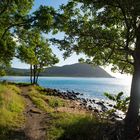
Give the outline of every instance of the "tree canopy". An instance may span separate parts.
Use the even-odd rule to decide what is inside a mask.
[[[0,49],[0,68],[2,69],[10,65],[10,61],[12,60],[15,55],[15,51],[16,45],[14,29],[15,29],[14,27],[18,26],[23,24],[24,20],[25,15],[26,17],[29,11],[32,7],[33,3],[33,0],[21,0],[23,1],[17,0],[1,0],[0,3]]]
[[[112,70],[118,70],[122,73],[124,72],[133,74],[130,98],[130,102],[127,114],[125,120],[125,138],[122,139],[132,139],[138,130],[138,117],[140,105],[140,91],[139,87],[140,79],[140,1],[138,0],[78,0],[71,0],[65,5],[61,5],[60,10],[61,8],[61,18],[60,23],[58,27],[61,32],[65,32],[65,37],[61,40],[55,39],[51,40],[61,46],[59,47],[65,50],[65,55],[68,56],[74,51],[78,53],[84,53],[90,58],[90,62],[96,65],[107,65],[112,64],[113,67]]]
[[[19,57],[21,61],[26,63],[29,64],[30,64],[30,69],[31,83],[36,84],[37,84],[39,74],[43,71],[44,68],[49,67],[55,64],[59,61],[55,54],[54,55],[51,49],[47,39],[45,40],[41,34],[38,29],[32,29],[30,30],[24,30],[18,34],[20,39],[19,40],[19,44],[20,44],[18,48],[18,59]]]
[[[54,39],[55,43],[61,44],[61,48],[67,50],[67,55],[73,51],[75,51],[78,53],[83,52],[90,57],[93,63],[99,65],[106,65],[113,64],[113,70],[117,70],[128,73],[133,73],[133,66],[132,66],[134,62],[133,55],[135,49],[136,39],[136,35],[138,34],[139,26],[139,20],[140,12],[139,8],[140,2],[137,0],[98,0],[100,1],[92,0],[94,1],[86,0],[72,0],[66,5],[62,5],[61,8],[63,14],[62,16],[63,22],[62,31],[66,34],[63,40],[58,40]]]
[[[14,56],[15,58],[16,56],[16,52],[17,46],[19,42],[20,38],[18,33],[23,31],[23,29],[28,30],[35,28],[39,30],[41,35],[41,31],[47,34],[48,33],[54,29],[55,22],[55,18],[56,12],[54,9],[54,8],[47,6],[40,6],[36,11],[30,12],[32,8],[34,1],[35,0],[1,0],[0,3],[0,48],[1,46],[0,55],[0,68],[2,69],[8,66],[10,66],[10,63]],[[6,57],[7,59],[4,58]]]
[[[85,53],[89,57],[88,62],[91,62],[96,65],[108,65],[112,64],[113,67],[112,70],[118,70],[122,73],[124,72],[133,74],[133,78],[132,83],[129,108],[125,120],[125,127],[126,135],[125,140],[130,139],[134,136],[135,132],[139,130],[138,125],[139,119],[140,97],[140,91],[139,87],[140,79],[140,1],[138,0],[69,0],[66,5],[61,5],[59,11],[57,11],[53,8],[48,6],[40,6],[40,8],[34,12],[29,13],[33,5],[34,0],[0,0],[0,5],[0,68],[3,68],[10,64],[10,62],[16,54],[16,50],[19,58],[23,61],[31,65],[31,82],[32,80],[32,75],[34,76],[33,83],[37,83],[39,73],[45,66],[49,66],[58,62],[58,60],[49,47],[48,40],[44,40],[41,34],[43,33],[48,34],[49,32],[56,33],[59,31],[64,33],[64,38],[61,40],[55,39],[51,39],[53,42],[58,44],[61,49],[65,50],[65,55],[66,57],[70,56],[73,52],[81,53]],[[17,38],[18,42],[15,42]]]

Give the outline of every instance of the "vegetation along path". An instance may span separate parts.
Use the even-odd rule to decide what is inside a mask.
[[[32,101],[28,95],[28,89],[29,88],[25,87],[20,88],[22,89],[22,95],[25,99],[26,103],[26,108],[25,112],[26,120],[24,131],[25,132],[25,136],[26,136],[28,140],[45,140],[46,132],[46,125],[45,121],[47,117],[47,113],[46,113],[35,106]]]
[[[101,118],[99,113],[92,111],[91,109],[85,108],[85,105],[77,100],[69,99],[67,93],[66,95],[60,94],[59,96],[55,93],[59,91],[49,89],[45,89],[39,86],[22,84],[17,85],[13,84],[9,84],[0,84],[0,99],[1,103],[0,112],[0,140],[88,140],[102,140],[106,139],[110,140],[116,138],[116,130],[114,130],[115,124],[114,122]]]

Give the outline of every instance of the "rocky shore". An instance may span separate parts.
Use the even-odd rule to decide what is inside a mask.
[[[102,113],[104,113],[112,109],[113,109],[113,103],[108,102],[108,101],[96,99],[88,99],[88,98],[86,99],[82,97],[83,94],[78,92],[70,91],[67,90],[66,92],[61,91],[56,89],[44,88],[46,89],[41,89],[44,93],[45,91],[47,95],[53,96],[57,96],[67,100],[73,100],[79,102],[82,107],[87,110],[101,114]],[[124,117],[124,113],[120,111],[116,111],[116,112],[111,114],[110,119],[113,120],[122,120]]]

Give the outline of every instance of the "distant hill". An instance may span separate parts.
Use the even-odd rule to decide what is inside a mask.
[[[94,67],[91,65],[83,63],[78,63],[70,65],[65,65],[61,67],[53,66],[55,67],[46,68],[45,71],[40,74],[40,76],[57,76],[74,77],[102,77],[109,78],[113,77],[109,74],[103,69],[97,66],[98,67]],[[29,69],[23,69],[13,68],[9,68],[11,69],[7,69],[7,75],[11,75],[15,76],[13,75],[20,76],[28,76],[30,73]]]

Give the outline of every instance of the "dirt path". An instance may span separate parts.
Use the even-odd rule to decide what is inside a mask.
[[[26,140],[47,140],[45,139],[46,135],[46,126],[47,126],[45,121],[47,117],[47,114],[41,110],[36,107],[31,100],[28,95],[28,88],[26,87],[21,87],[22,91],[22,94],[21,95],[25,98],[26,104],[27,105],[26,108],[25,113],[26,119],[25,126],[24,130],[26,138],[28,139]]]

